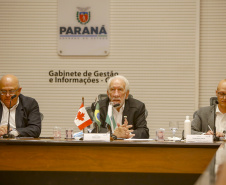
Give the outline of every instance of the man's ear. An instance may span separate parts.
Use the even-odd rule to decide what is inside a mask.
[[[20,95],[22,88],[19,88],[18,91],[18,97]]]

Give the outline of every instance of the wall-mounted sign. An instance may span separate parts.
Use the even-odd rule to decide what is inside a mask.
[[[58,0],[58,54],[61,55],[108,55],[109,53],[109,0]]]

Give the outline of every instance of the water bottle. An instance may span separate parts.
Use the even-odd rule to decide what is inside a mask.
[[[186,120],[184,122],[184,139],[188,138],[187,137],[187,135],[191,135],[191,121],[189,120],[189,116],[186,116]]]

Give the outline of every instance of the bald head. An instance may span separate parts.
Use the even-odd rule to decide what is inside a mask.
[[[6,107],[10,109],[12,107],[17,103],[18,97],[20,94],[21,90],[18,79],[16,76],[9,74],[8,74],[4,76],[0,79],[0,86],[1,96],[1,100],[5,105]],[[15,98],[11,101],[11,97],[14,95],[16,95],[16,98]],[[11,104],[9,103],[11,102]]]
[[[4,76],[3,76],[0,81],[0,89],[2,89],[2,87],[6,86],[10,86],[9,85],[15,88],[20,88],[19,81],[17,77],[13,75],[9,74],[8,74]]]
[[[224,79],[220,81],[217,87],[217,91],[218,91],[223,88],[225,87],[226,89],[226,79]]]

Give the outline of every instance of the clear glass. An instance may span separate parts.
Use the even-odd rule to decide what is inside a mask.
[[[169,124],[169,126],[173,133],[173,138],[175,138],[176,131],[179,129],[179,122],[177,121],[170,121]]]
[[[164,135],[165,129],[164,128],[160,128],[156,130],[156,140],[159,141],[164,141],[165,139],[164,140]]]
[[[73,128],[67,128],[65,129],[66,133],[66,138],[69,139],[73,138]]]
[[[53,135],[54,139],[58,139],[61,138],[61,128],[56,126],[57,127],[54,127],[53,131]]]

